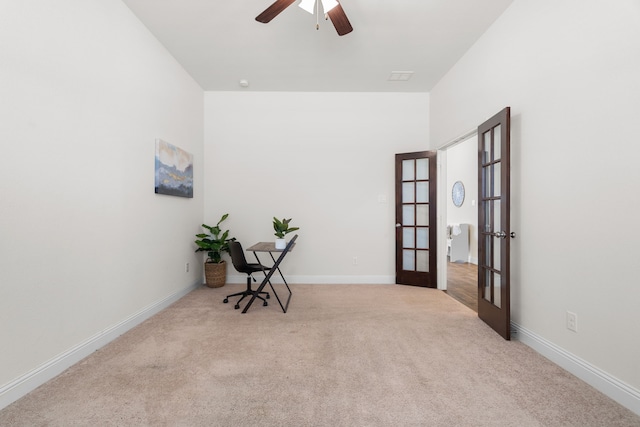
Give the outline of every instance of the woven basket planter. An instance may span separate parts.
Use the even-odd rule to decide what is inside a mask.
[[[218,264],[214,263],[209,263],[205,262],[204,266],[205,272],[206,285],[211,288],[216,288],[224,286],[226,282],[226,268],[227,264],[226,261],[222,261],[222,262]]]

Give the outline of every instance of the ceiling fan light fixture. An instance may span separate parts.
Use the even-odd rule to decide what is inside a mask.
[[[321,0],[322,2],[323,9],[325,14],[328,13],[328,12],[339,4],[338,1],[334,0]]]
[[[319,29],[319,20],[320,10],[319,12],[320,3],[322,3],[325,19],[330,19],[339,36],[343,36],[353,31],[353,28],[342,7],[339,0],[300,0],[298,6],[313,15],[316,14],[316,29]],[[255,18],[257,22],[268,23],[272,20],[287,8],[297,1],[295,0],[277,0]]]
[[[314,8],[316,1],[317,0],[301,0],[300,4],[299,2],[299,7],[312,14],[314,14]]]
[[[315,4],[316,6],[316,0],[300,0],[299,7],[303,9],[309,13],[314,14]],[[321,0],[323,10],[325,14],[335,7],[339,5],[338,1],[334,0]]]

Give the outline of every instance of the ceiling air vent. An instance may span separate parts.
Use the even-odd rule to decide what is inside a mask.
[[[388,79],[388,81],[407,81],[411,78],[414,73],[413,71],[392,71]]]

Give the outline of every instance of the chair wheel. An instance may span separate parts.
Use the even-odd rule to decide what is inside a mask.
[[[223,303],[228,303],[228,298],[225,298],[223,301]]]
[[[240,308],[239,304],[236,304],[234,307],[234,309],[239,309]]]
[[[264,301],[263,304],[263,306],[268,306],[268,302],[266,301]]]
[[[270,299],[270,296],[267,292],[266,297],[266,299]]]

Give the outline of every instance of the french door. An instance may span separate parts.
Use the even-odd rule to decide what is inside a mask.
[[[437,168],[435,151],[425,151],[421,152],[395,154],[395,163],[396,251],[396,283],[400,284],[437,288],[436,267],[437,263],[436,200]]]
[[[510,340],[510,239],[515,236],[510,227],[510,108],[507,107],[478,127],[478,180],[479,184],[478,227],[478,316],[506,340]]]

